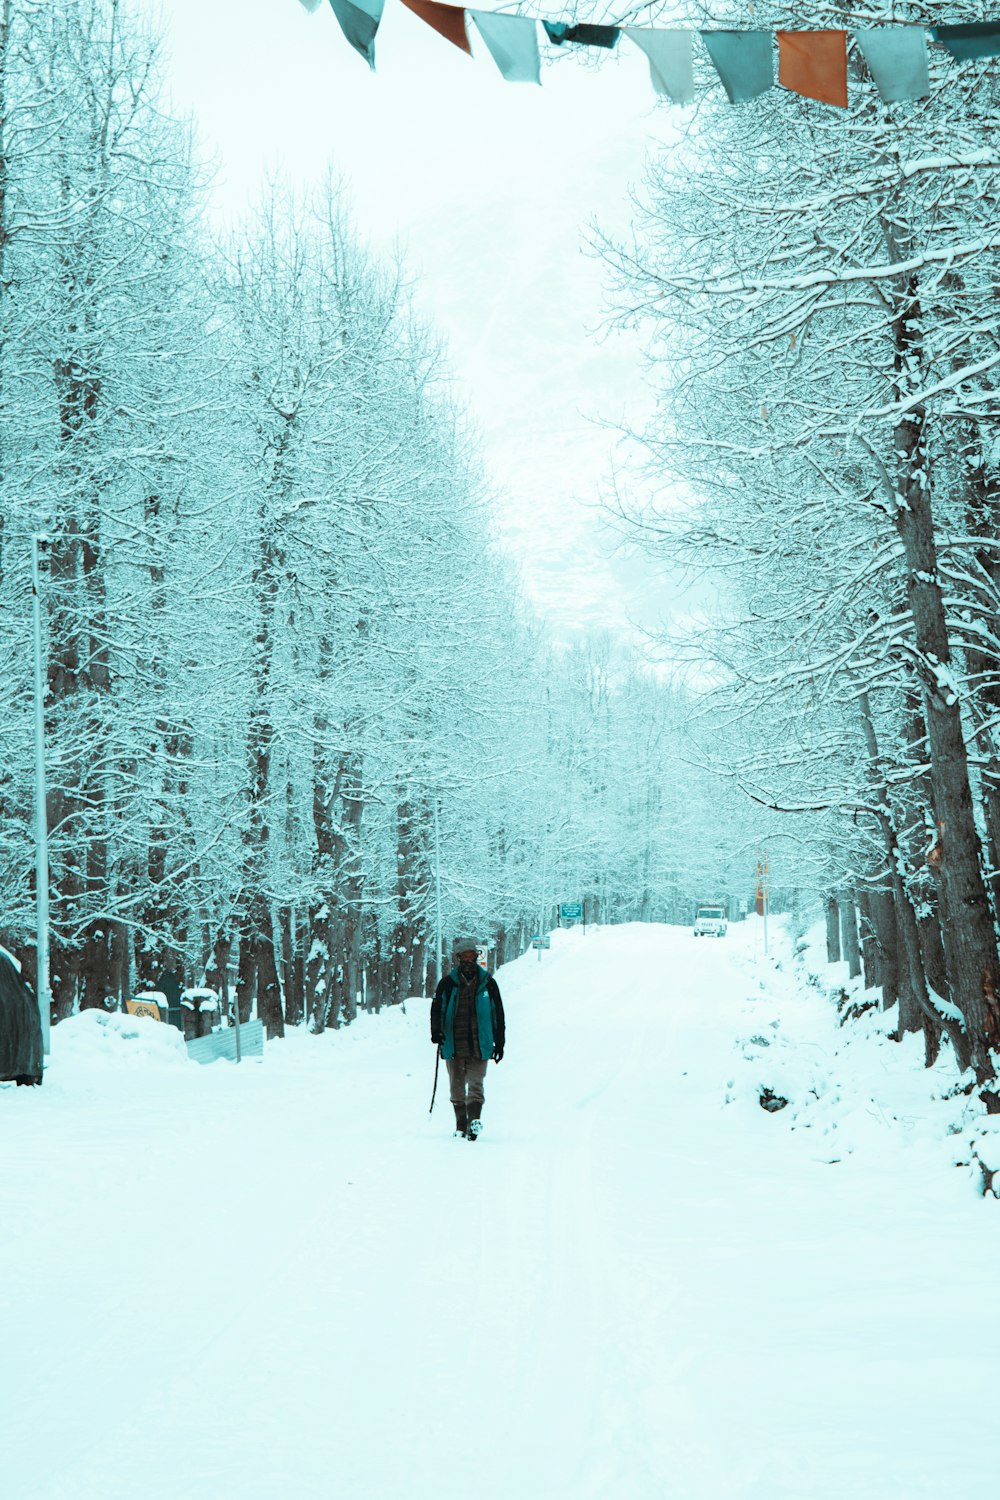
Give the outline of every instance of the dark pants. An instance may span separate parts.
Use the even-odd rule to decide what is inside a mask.
[[[463,1106],[474,1104],[481,1106],[484,1100],[484,1083],[487,1067],[487,1060],[471,1058],[455,1058],[446,1060],[450,1085],[450,1099],[453,1104]]]

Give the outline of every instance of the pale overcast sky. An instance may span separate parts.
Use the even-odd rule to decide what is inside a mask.
[[[216,211],[237,217],[258,193],[264,174],[275,169],[306,187],[331,167],[347,181],[361,234],[379,248],[401,242],[420,310],[444,335],[458,383],[483,435],[487,463],[505,497],[500,521],[502,537],[521,565],[528,596],[559,629],[592,623],[621,627],[630,613],[650,622],[659,613],[658,588],[644,569],[602,557],[606,543],[591,509],[609,469],[612,436],[587,419],[639,419],[648,406],[636,339],[621,334],[600,342],[592,334],[603,318],[603,268],[581,249],[591,219],[617,231],[629,222],[629,188],[641,179],[645,149],[672,132],[670,110],[656,107],[644,57],[625,42],[593,68],[570,58],[543,72],[543,87],[505,84],[470,23],[475,58],[464,55],[395,0],[388,1],[376,45],[377,71],[372,73],[343,37],[328,3],[311,15],[295,0],[171,0],[168,9],[149,1],[167,40],[167,73],[174,106],[194,117],[204,153],[217,161]]]

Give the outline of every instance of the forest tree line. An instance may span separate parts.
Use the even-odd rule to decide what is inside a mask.
[[[438,868],[445,942],[458,930],[479,929],[500,963],[553,923],[558,900],[585,899],[588,919],[689,918],[694,902],[751,884],[752,852],[733,849],[716,789],[682,759],[686,700],[626,648],[601,637],[554,645],[521,602],[513,569],[492,542],[489,490],[434,336],[412,315],[400,269],[365,250],[333,179],[307,199],[270,187],[246,227],[221,243],[208,232],[204,180],[186,128],[163,103],[156,40],[121,0],[3,0],[0,41],[0,685],[5,754],[0,765],[0,941],[35,975],[30,538],[42,540],[53,1018],[122,1002],[174,958],[186,984],[209,984],[260,1015],[272,1035],[306,1020],[318,1031],[433,985]]]

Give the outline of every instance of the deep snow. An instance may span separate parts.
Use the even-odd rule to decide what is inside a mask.
[[[557,934],[540,963],[532,953],[499,973],[508,1016],[508,1057],[488,1074],[483,1138],[474,1145],[451,1138],[445,1074],[433,1117],[427,1114],[434,1063],[424,1002],[360,1021],[342,1034],[270,1044],[262,1063],[190,1065],[157,1022],[82,1017],[57,1028],[44,1089],[0,1089],[2,1240],[0,1244],[0,1489],[17,1500],[389,1500],[605,1500],[934,1500],[989,1489],[1000,1319],[993,1296],[997,1204],[978,1195],[971,1169],[955,1170],[970,1128],[948,1059],[924,1074],[917,1043],[888,1044],[886,1018],[873,1013],[841,1031],[833,1007],[795,971],[783,933],[772,927],[782,966],[763,958],[758,924],[750,921],[720,940],[694,940],[689,930],[642,926]],[[769,1115],[757,1103],[762,1084],[789,1095],[789,1108]]]

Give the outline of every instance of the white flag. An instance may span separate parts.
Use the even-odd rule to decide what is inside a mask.
[[[503,76],[507,81],[540,83],[540,61],[536,22],[530,18],[506,14],[490,13],[472,10],[467,13],[472,16],[481,35]]]
[[[690,102],[694,97],[693,64],[693,37],[690,31],[629,28],[624,28],[624,34],[645,53],[649,61],[651,79],[654,90],[678,104]]]
[[[930,91],[926,39],[923,27],[898,25],[869,30],[861,30],[854,33],[883,100],[888,102],[926,98]]]

